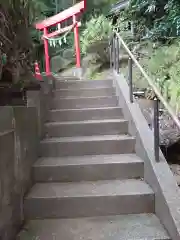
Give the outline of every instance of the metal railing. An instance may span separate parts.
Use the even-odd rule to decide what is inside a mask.
[[[174,111],[162,95],[161,93],[153,81],[147,74],[135,57],[126,44],[118,32],[114,31],[110,40],[110,67],[117,71],[117,73],[119,73],[120,67],[120,46],[122,45],[123,47],[126,51],[129,56],[128,63],[128,72],[129,94],[129,98],[131,103],[135,102],[134,101],[133,86],[133,63],[134,63],[146,80],[153,91],[154,93],[154,149],[155,159],[158,163],[160,161],[159,152],[159,145],[160,141],[159,130],[159,103],[161,102],[164,107],[167,111],[170,116],[179,129],[180,131],[180,122]]]

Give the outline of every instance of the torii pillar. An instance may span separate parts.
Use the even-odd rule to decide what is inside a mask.
[[[51,75],[50,66],[49,50],[49,44],[47,39],[45,37],[44,39],[44,46],[45,60],[45,66],[46,74],[47,76]],[[48,31],[47,28],[44,28],[44,36],[47,36],[48,35]]]

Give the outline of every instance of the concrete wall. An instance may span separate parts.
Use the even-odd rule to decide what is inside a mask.
[[[32,164],[38,159],[38,151],[39,141],[42,136],[42,126],[46,119],[49,102],[49,96],[50,98],[52,87],[46,83],[42,83],[42,88],[40,91],[32,92],[27,94],[28,107],[0,107],[0,239],[5,240],[13,240],[16,234],[23,223],[24,219],[23,210],[23,200],[24,196],[31,186],[32,186],[31,171]]]
[[[38,125],[39,137],[42,138],[44,137],[43,126],[46,121],[47,121],[48,117],[48,110],[50,107],[51,100],[52,96],[52,91],[54,87],[54,84],[53,79],[45,79],[45,81],[43,82],[41,82],[41,90],[39,91],[27,91],[27,106],[30,107],[35,107],[37,112],[38,118]]]
[[[38,136],[37,116],[35,108],[17,107],[6,107],[1,111],[8,112],[7,119],[6,131],[0,132],[0,239],[6,240],[13,239],[14,235],[15,235],[18,228],[21,224],[23,220],[23,199],[24,195],[31,185],[31,167],[33,163],[37,158]],[[0,122],[1,128],[3,127],[2,122],[0,116]],[[13,124],[10,127],[10,121]]]
[[[144,161],[144,178],[147,183],[151,186],[155,194],[155,211],[157,215],[169,233],[172,240],[179,240],[180,238],[180,190],[166,161],[160,150],[160,162],[156,162],[154,155],[154,139],[153,132],[149,129],[148,124],[143,115],[137,103],[131,103],[129,99],[129,88],[127,83],[123,76],[115,74],[114,77],[114,83],[116,87],[117,95],[119,98],[119,102],[123,109],[124,114],[125,118],[129,120],[129,130],[130,134],[136,137],[136,152]]]

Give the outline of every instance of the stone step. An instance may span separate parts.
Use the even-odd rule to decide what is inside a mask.
[[[32,239],[53,240],[118,240],[170,240],[169,236],[162,225],[157,217],[153,214],[131,214],[129,215],[122,215],[102,217],[81,218],[73,219],[57,219],[35,220],[29,221],[25,227],[26,230],[22,231],[19,235],[18,240]]]
[[[103,135],[101,136],[93,136],[83,137],[85,136],[77,137],[73,137],[53,138],[45,139],[41,141],[40,148],[40,156],[45,157],[49,157],[72,156],[94,155],[105,154],[113,154],[134,153],[135,145],[135,138],[127,135]]]
[[[101,97],[96,97],[82,98],[78,98],[62,99],[54,98],[51,105],[52,109],[76,109],[87,108],[110,107],[114,107],[118,105],[118,101],[116,96],[103,96]]]
[[[74,81],[72,82],[76,81],[80,81],[80,78],[79,78],[75,76],[55,76],[55,82],[58,81]]]
[[[57,80],[56,82],[55,80],[55,85],[56,89],[81,89],[86,88],[84,89],[91,88],[101,88],[112,87],[113,85],[113,81],[111,80],[89,80],[71,81],[61,81]]]
[[[62,89],[54,91],[54,96],[57,98],[66,98],[83,97],[89,97],[106,96],[110,96],[115,95],[115,89],[111,87],[112,88],[101,88],[83,89],[77,89],[73,90],[67,89]]]
[[[46,123],[45,126],[44,132],[46,137],[50,138],[53,137],[61,137],[82,136],[102,135],[111,134],[109,135],[118,134],[127,134],[128,132],[128,121],[121,119],[110,119],[108,120],[91,120],[87,121],[59,122],[54,122]]]
[[[96,120],[111,119],[119,119],[123,117],[122,109],[119,107],[104,107],[100,108],[86,108],[76,109],[50,110],[49,113],[49,122],[70,121]]]
[[[46,218],[65,218],[101,216],[124,214],[150,213],[154,212],[154,194],[150,187],[144,181],[138,180],[109,180],[107,181],[84,182],[66,183],[39,183],[34,185],[25,199],[24,208],[25,215],[27,219]]]
[[[102,155],[74,157],[49,158],[41,158],[34,164],[33,169],[33,178],[35,182],[65,182],[88,181],[105,180],[118,179],[122,179],[143,178],[144,172],[144,165],[143,161],[134,154],[124,154],[120,155],[113,154],[115,155]]]

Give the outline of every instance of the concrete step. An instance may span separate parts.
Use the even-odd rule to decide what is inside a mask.
[[[77,137],[52,138],[42,140],[40,146],[40,152],[42,157],[50,157],[71,156],[95,155],[104,154],[113,154],[134,153],[135,143],[135,138],[127,135],[104,135],[102,136],[93,136],[83,137],[85,136]]]
[[[124,154],[120,155],[113,154],[115,155],[100,155],[90,156],[72,157],[50,158],[41,158],[34,164],[33,169],[33,178],[35,182],[65,182],[88,181],[105,180],[118,179],[122,179],[143,178],[144,172],[144,165],[143,161],[134,154]]]
[[[35,184],[25,199],[24,208],[25,215],[27,219],[46,218],[66,218],[81,217],[102,216],[124,214],[150,213],[154,212],[154,194],[150,187],[143,181],[139,180],[110,180],[106,181],[85,182],[67,183],[43,183]]]
[[[45,136],[49,138],[54,137],[61,137],[82,136],[102,135],[111,134],[109,135],[118,134],[127,134],[128,132],[128,121],[121,119],[110,119],[108,120],[91,120],[87,121],[59,122],[53,122],[47,123],[46,122],[44,132],[45,130]]]
[[[77,89],[81,89],[86,88],[84,89],[91,88],[101,88],[112,87],[113,85],[113,81],[111,80],[89,80],[71,81],[58,81],[58,79],[55,83],[56,89],[72,89],[70,90]]]
[[[170,240],[169,236],[162,225],[157,217],[153,214],[133,214],[129,215],[124,215],[101,217],[82,218],[72,219],[57,219],[35,220],[29,221],[25,228],[26,230],[22,231],[19,235],[18,240],[32,239],[55,240],[82,240],[80,239],[87,240],[144,240]]]
[[[79,78],[75,76],[59,76],[61,75],[55,77],[55,82],[58,81],[56,82],[63,81],[74,81],[72,82],[76,81],[80,81],[80,78]]]
[[[106,96],[110,96],[115,95],[115,89],[111,87],[112,88],[101,88],[83,89],[77,89],[73,90],[67,89],[62,89],[54,91],[54,96],[58,98],[66,98],[83,97],[91,97]]]
[[[119,107],[106,107],[102,108],[89,108],[73,109],[53,110],[49,111],[49,122],[70,121],[96,120],[111,119],[119,119],[123,117],[122,109]]]
[[[51,105],[52,109],[76,109],[87,108],[110,107],[114,107],[118,105],[118,101],[116,96],[103,96],[101,97],[96,97],[82,98],[78,98],[62,99],[54,98]]]

